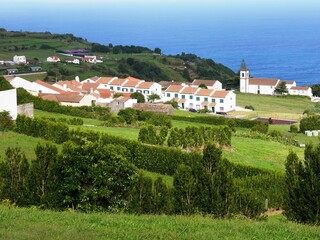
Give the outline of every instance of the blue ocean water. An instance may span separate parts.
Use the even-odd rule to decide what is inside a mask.
[[[14,18],[8,17],[11,10],[0,12],[0,26],[9,30],[48,31],[55,33],[70,33],[85,38],[90,41],[105,44],[139,45],[151,48],[160,47],[165,54],[193,53],[204,58],[210,58],[229,67],[238,72],[242,59],[245,59],[253,77],[263,77],[278,78],[286,80],[295,80],[300,85],[320,84],[320,16],[316,10],[312,12],[305,11],[301,13],[288,8],[288,12],[282,12],[278,9],[259,10],[240,14],[241,9],[214,8],[210,9],[200,5],[196,9],[191,6],[166,8],[155,8],[152,4],[145,7],[141,5],[129,8],[121,5],[97,7],[84,5],[83,7],[71,12],[71,6],[63,8],[51,6],[50,8],[34,7],[27,6],[19,12],[19,17]]]

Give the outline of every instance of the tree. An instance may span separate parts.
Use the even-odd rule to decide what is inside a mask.
[[[288,93],[288,90],[286,86],[286,82],[282,81],[277,85],[277,86],[274,91],[275,93],[280,94]]]
[[[9,90],[14,88],[11,86],[11,85],[4,77],[0,76],[0,91]]]
[[[182,75],[182,77],[188,80],[189,81],[191,81],[192,80],[190,76],[189,72],[187,68],[184,68]]]
[[[154,49],[154,53],[157,54],[161,55],[159,54],[161,54],[161,49],[157,47],[157,48]]]
[[[138,104],[139,103],[143,103],[145,102],[145,98],[143,94],[139,92],[135,92],[133,93],[129,96],[133,99],[137,99]]]
[[[0,163],[0,193],[2,199],[10,199],[12,202],[17,203],[22,205],[26,203],[28,195],[27,190],[27,179],[29,168],[29,164],[25,156],[18,147],[12,148],[8,147],[5,154],[6,155],[4,161]]]
[[[2,111],[4,112],[0,112],[0,131],[4,131],[3,132],[8,130],[13,129],[14,125],[14,123],[11,116],[10,115],[8,111]]]
[[[199,86],[199,88],[208,89],[208,87],[203,83],[202,82]]]
[[[137,114],[136,110],[132,108],[125,108],[127,109],[123,109],[118,112],[118,116],[123,118],[127,124],[131,124],[136,122],[138,117]]]
[[[318,96],[319,98],[320,94],[320,84],[315,84],[311,86],[312,90],[313,96]]]
[[[320,224],[320,145],[314,147],[311,145],[306,145],[304,163],[300,162],[296,154],[292,152],[289,153],[286,163],[286,189],[285,213],[289,219],[299,222],[316,224]]]
[[[154,101],[160,99],[160,96],[157,94],[152,94],[148,96],[148,101],[153,103]]]

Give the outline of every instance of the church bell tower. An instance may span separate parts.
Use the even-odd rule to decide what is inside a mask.
[[[249,92],[249,79],[250,77],[249,70],[246,66],[245,60],[243,59],[241,64],[240,71],[240,92],[246,93]]]

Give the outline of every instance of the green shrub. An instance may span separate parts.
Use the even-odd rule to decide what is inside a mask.
[[[302,119],[300,122],[300,132],[304,133],[307,130],[320,130],[320,115],[313,115],[315,116],[310,116]]]
[[[299,132],[298,131],[298,126],[296,125],[290,125],[290,132],[295,133]]]

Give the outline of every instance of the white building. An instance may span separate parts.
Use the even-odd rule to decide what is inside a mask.
[[[60,62],[60,58],[57,56],[50,56],[47,58],[47,62]]]
[[[13,58],[13,62],[16,64],[26,64],[27,63],[26,58],[25,56],[19,56],[15,55]]]
[[[0,91],[0,112],[4,111],[8,111],[13,120],[15,120],[17,117],[17,96],[16,89],[12,89],[10,90]]]
[[[278,87],[281,82],[285,82],[288,93],[288,94],[292,95],[296,95],[307,96],[312,97],[312,91],[310,87],[297,87],[295,81],[282,80],[273,78],[252,78],[251,79],[249,70],[246,66],[246,65],[243,59],[241,66],[240,73],[240,92],[247,93],[257,94],[274,95],[275,93],[276,88]]]
[[[32,84],[35,91],[39,94],[39,93],[46,94],[58,94],[65,93],[65,91],[40,80],[38,80],[32,83]]]
[[[176,101],[181,109],[185,109],[187,110],[193,108],[199,110],[203,109],[207,109],[215,113],[218,112],[229,112],[235,110],[236,104],[236,97],[235,93],[231,91],[210,89],[206,89],[194,87],[178,85],[170,85],[165,91],[164,101]]]

